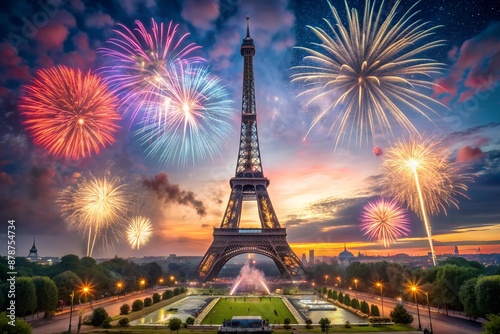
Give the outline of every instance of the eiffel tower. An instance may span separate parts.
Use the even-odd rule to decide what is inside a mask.
[[[250,37],[249,18],[247,16],[247,33],[241,46],[240,52],[244,59],[243,91],[242,98],[242,115],[240,141],[235,177],[230,179],[231,192],[229,200],[220,228],[214,228],[213,242],[197,268],[197,273],[202,281],[208,281],[216,278],[222,268],[231,258],[244,253],[255,253],[269,257],[274,261],[283,278],[298,278],[304,274],[304,267],[289,245],[286,239],[286,228],[281,227],[273,208],[267,189],[270,182],[268,178],[264,177],[261,161],[257,128],[255,97],[253,65],[253,57],[255,53],[254,40]],[[243,201],[256,201],[261,224],[261,228],[239,228]]]

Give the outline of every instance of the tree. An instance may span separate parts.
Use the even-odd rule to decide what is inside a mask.
[[[351,301],[351,307],[355,309],[359,309],[360,307],[360,305],[358,299],[354,298]]]
[[[148,307],[152,305],[153,303],[152,299],[150,297],[146,297],[144,300],[144,307]]]
[[[130,310],[130,306],[128,304],[124,303],[120,308],[120,315],[126,315],[128,314]]]
[[[168,322],[169,329],[172,331],[177,331],[177,334],[182,325],[182,320],[176,317],[172,317],[174,318],[170,318]]]
[[[157,303],[160,302],[161,298],[159,293],[154,293],[152,297],[153,303]]]
[[[337,297],[338,302],[342,304],[344,300],[344,297],[342,293],[340,292],[338,295],[338,299]]]
[[[65,271],[53,277],[53,280],[57,287],[59,299],[64,299],[67,303],[71,303],[71,298],[70,296],[73,291],[82,285],[82,281],[74,272],[70,271]]]
[[[446,312],[448,315],[448,306],[449,306],[455,309],[459,309],[463,306],[460,301],[458,293],[461,286],[466,280],[477,277],[479,272],[478,269],[471,267],[460,267],[450,264],[438,267],[435,285],[438,298],[445,306]]]
[[[366,301],[362,301],[360,304],[360,311],[363,313],[368,315],[370,312],[368,303]]]
[[[92,318],[91,322],[92,326],[99,326],[103,325],[104,322],[109,316],[106,310],[102,307],[95,308],[92,314]]]
[[[327,293],[327,297],[328,299],[332,299],[333,297],[333,291],[330,289],[328,289]]]
[[[332,299],[337,300],[338,298],[338,296],[337,291],[333,290],[332,293]]]
[[[181,292],[180,293],[180,288],[176,287],[173,292],[174,296],[176,296],[180,294]]]
[[[306,329],[311,329],[313,328],[312,323],[313,323],[311,319],[309,318],[308,318],[305,320],[306,326],[305,325]]]
[[[322,294],[325,295],[327,294],[327,289],[328,291],[327,287],[322,287]]]
[[[195,318],[190,316],[186,318],[186,324],[190,326],[194,324],[195,320]]]
[[[290,327],[291,319],[289,318],[285,318],[284,321],[285,328],[289,328]]]
[[[343,303],[347,306],[351,306],[351,303],[350,296],[347,294],[346,293],[343,299]]]
[[[80,260],[78,256],[73,254],[67,254],[69,255],[62,256],[58,265],[58,266],[62,272],[67,271],[77,272],[80,270],[81,266]]]
[[[16,290],[16,313],[21,316],[25,316],[27,312],[32,312],[36,309],[37,305],[37,299],[35,286],[31,277],[18,277],[15,282]]]
[[[483,329],[486,330],[482,333],[484,334],[496,334],[500,333],[500,315],[489,314],[486,317],[488,321],[483,325]]]
[[[58,292],[56,284],[48,277],[36,276],[32,278],[35,286],[36,294],[37,306],[36,310],[45,312],[44,317],[48,317],[49,313],[54,310],[57,306],[58,300]]]
[[[331,322],[328,318],[321,318],[319,322],[320,328],[321,326],[321,331],[323,332],[327,331]]]
[[[395,306],[395,307],[390,313],[390,317],[391,319],[394,323],[408,325],[412,323],[414,319],[412,315],[400,304],[399,304]]]
[[[500,294],[500,275],[493,276],[485,276],[478,278],[476,287],[477,305],[480,314],[484,315],[489,314],[500,314],[500,304],[498,301],[498,297]]]
[[[14,319],[14,326],[8,323],[12,320],[8,318],[6,312],[2,312],[1,314],[0,312],[0,333],[17,334],[32,334],[32,329],[30,325],[25,321],[19,318]]]
[[[380,316],[380,312],[378,306],[374,304],[372,304],[371,307],[370,312],[372,317],[373,316]]]
[[[469,316],[470,319],[475,321],[479,315],[479,311],[477,301],[476,292],[477,278],[473,278],[464,282],[460,289],[459,296],[460,300],[464,307],[464,311],[465,315]]]
[[[134,301],[132,305],[132,311],[136,312],[137,311],[142,310],[144,306],[143,301],[139,299],[138,299]]]

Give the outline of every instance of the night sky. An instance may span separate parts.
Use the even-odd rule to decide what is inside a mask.
[[[412,233],[389,248],[368,241],[360,231],[360,214],[363,206],[380,195],[380,166],[385,156],[374,156],[372,142],[354,148],[340,147],[334,150],[333,137],[319,127],[304,138],[316,111],[306,106],[306,100],[296,97],[303,87],[290,81],[291,67],[301,64],[304,53],[293,46],[309,46],[318,40],[307,26],[327,27],[323,19],[334,20],[327,1],[245,0],[121,0],[111,1],[57,0],[38,2],[21,0],[1,3],[0,15],[0,219],[5,227],[8,219],[16,219],[18,256],[28,255],[34,236],[40,256],[84,255],[86,242],[80,234],[65,223],[55,202],[62,189],[73,184],[83,175],[102,173],[110,164],[130,179],[159,181],[171,196],[166,196],[153,187],[144,187],[144,193],[150,192],[154,233],[150,243],[140,250],[132,250],[123,239],[116,240],[111,248],[99,244],[94,253],[95,257],[161,255],[203,255],[212,240],[212,228],[220,225],[230,192],[229,179],[234,176],[239,136],[243,60],[239,49],[245,33],[245,16],[250,15],[250,30],[256,46],[254,61],[259,137],[264,173],[271,181],[268,191],[281,224],[287,228],[289,242],[299,256],[309,249],[316,249],[316,255],[337,255],[345,243],[353,253],[384,254],[426,254],[428,247],[424,226],[415,214],[410,214]],[[38,69],[61,64],[86,71],[95,71],[109,61],[96,52],[112,35],[118,22],[132,29],[135,20],[141,20],[148,28],[152,17],[156,22],[178,22],[180,32],[192,34],[187,39],[203,47],[198,54],[206,59],[212,73],[218,76],[230,91],[234,111],[230,121],[233,129],[219,155],[184,165],[175,163],[161,164],[153,156],[148,158],[132,133],[129,115],[124,114],[115,144],[88,159],[71,161],[51,156],[42,148],[35,145],[22,125],[23,119],[17,107],[22,85],[28,84]],[[416,18],[439,26],[435,38],[445,40],[447,44],[424,55],[447,64],[446,72],[429,79],[440,85],[425,94],[432,95],[448,107],[435,110],[434,124],[408,112],[408,116],[420,132],[439,136],[450,149],[453,160],[467,163],[469,172],[478,174],[467,192],[468,199],[460,197],[460,208],[450,208],[447,212],[431,217],[435,247],[438,254],[453,252],[454,244],[463,253],[473,253],[478,246],[483,253],[500,251],[500,2],[494,0],[462,1],[424,0],[415,5]],[[258,226],[256,205],[245,202],[241,226]],[[345,19],[345,1],[333,0],[332,4]],[[392,138],[378,138],[377,145],[384,149],[391,145]],[[405,12],[415,1],[402,0],[398,11]],[[347,1],[362,13],[364,0]],[[7,228],[0,232],[1,245],[5,245]],[[387,0],[384,5],[390,9],[395,1]],[[6,247],[1,247],[0,254],[6,255]],[[50,14],[44,15],[42,4]],[[396,137],[402,134],[396,127]]]

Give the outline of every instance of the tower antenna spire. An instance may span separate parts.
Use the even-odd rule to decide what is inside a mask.
[[[247,24],[247,33],[246,38],[251,38],[250,35],[249,26],[249,22],[250,18],[247,14],[246,18]]]

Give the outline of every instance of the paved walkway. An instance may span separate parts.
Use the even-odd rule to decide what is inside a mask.
[[[210,313],[213,308],[220,299],[221,298],[214,298],[202,311],[195,320],[194,325],[201,325],[201,323],[206,316]]]

